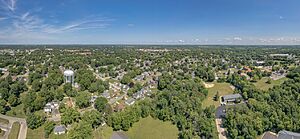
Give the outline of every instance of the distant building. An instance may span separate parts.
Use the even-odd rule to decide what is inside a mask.
[[[277,134],[269,131],[264,133],[262,139],[300,139],[300,133],[290,132],[291,131],[282,130],[281,132],[280,130],[278,134]]]
[[[110,92],[109,94],[108,90],[106,90],[101,94],[104,98],[109,99],[110,97]]]
[[[64,79],[65,83],[70,83],[74,86],[75,85],[74,82],[74,72],[71,70],[68,70],[64,71]]]
[[[268,131],[269,132],[265,132],[263,135],[262,139],[277,139],[277,137],[276,133],[275,133]]]
[[[270,54],[271,57],[289,57],[291,55],[287,54]]]
[[[130,98],[126,100],[125,103],[130,106],[131,105],[133,105],[135,103],[135,99],[131,98]]]
[[[265,63],[265,61],[257,61],[254,63],[258,66],[264,65]]]
[[[0,68],[0,72],[7,72],[9,70],[5,68]]]
[[[50,102],[46,104],[44,108],[44,112],[49,113],[53,112],[54,111],[59,109],[59,103],[54,101],[52,102]]]
[[[278,139],[300,139],[300,133],[291,132],[289,131],[283,130],[279,132],[278,135]]]
[[[95,101],[98,97],[99,96],[91,96],[90,101],[90,103],[94,103]]]
[[[54,134],[58,135],[65,134],[66,130],[66,127],[63,125],[59,125],[61,126],[55,126],[54,130]]]
[[[52,112],[52,110],[51,106],[46,104],[46,106],[44,108],[44,112],[48,113]]]
[[[125,109],[125,105],[121,103],[119,104],[114,107],[114,111],[118,112],[124,110]]]
[[[228,103],[233,103],[242,99],[242,96],[239,94],[232,94],[228,95],[225,95],[221,97],[222,104],[226,105]]]

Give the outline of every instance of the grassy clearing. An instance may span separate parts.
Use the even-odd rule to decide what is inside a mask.
[[[211,105],[215,105],[213,106],[217,107],[221,104],[220,103],[219,101],[214,101],[214,98],[217,92],[219,92],[219,96],[230,94],[234,93],[233,92],[232,88],[231,88],[229,83],[214,83],[214,86],[212,88],[208,88],[208,96],[206,98],[202,103],[203,107],[207,107]]]
[[[254,84],[257,88],[265,91],[271,88],[276,85],[280,85],[281,84],[289,78],[282,78],[278,80],[271,80],[271,84],[265,83],[268,81],[269,77],[265,77],[255,83]]]
[[[23,110],[24,105],[22,104],[19,105],[15,107],[12,107],[11,110],[6,113],[6,115],[14,117],[22,118],[26,118],[25,114]]]
[[[8,137],[8,139],[17,139],[18,137],[18,136],[20,129],[20,123],[18,122],[14,122],[12,126],[11,132],[10,133]]]
[[[67,138],[67,134],[57,135],[56,135],[53,133],[51,133],[49,137],[49,139],[66,139]]]
[[[126,132],[126,135],[131,139],[174,139],[178,138],[178,134],[179,132],[176,126],[174,125],[170,122],[164,122],[157,119],[153,119],[152,117],[148,117],[142,119],[138,122],[134,124],[133,123],[133,127],[129,129],[130,130]]]
[[[113,131],[112,127],[106,126],[102,127],[101,127],[94,131],[93,133],[94,139],[110,139],[112,135]]]
[[[104,127],[98,128],[97,130],[93,131],[93,133],[94,139],[110,139],[111,136],[113,132],[113,129],[110,127],[106,126]],[[34,130],[28,129],[27,134],[27,139],[45,139],[44,134],[44,127],[42,127],[44,126],[40,127]],[[66,139],[67,137],[67,133],[65,134],[60,135],[56,135],[52,132],[49,136],[49,139]]]
[[[30,139],[45,139],[44,136],[44,127],[42,126],[34,130],[28,128],[27,133],[27,137],[25,138]]]

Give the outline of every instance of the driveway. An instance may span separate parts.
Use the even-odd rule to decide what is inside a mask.
[[[215,115],[216,118],[221,118],[225,116],[226,116],[225,109],[225,105],[223,105],[218,107],[217,107]]]
[[[218,119],[215,119],[216,124],[218,133],[219,139],[226,139],[228,138],[224,135],[226,135],[226,131],[224,127],[223,129],[222,123],[222,119],[216,118]]]
[[[10,128],[11,129],[14,122],[19,122],[20,124],[20,128],[19,132],[18,139],[26,139],[27,131],[27,124],[25,119],[21,118],[12,117],[0,114],[0,118],[1,118],[9,120],[9,125],[8,123],[7,129],[9,129],[6,133],[5,131],[4,139],[7,139],[10,132]]]

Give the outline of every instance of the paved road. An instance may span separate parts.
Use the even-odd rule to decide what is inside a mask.
[[[5,133],[2,138],[5,139],[7,139],[10,132],[10,130],[12,126],[12,124],[10,123],[8,124],[4,124],[0,125],[0,128],[5,131]]]
[[[215,119],[216,124],[218,133],[220,134],[218,134],[219,138],[220,139],[227,139],[226,135],[225,137],[226,133],[225,128],[223,128],[222,123],[222,119],[216,118],[218,119]]]
[[[27,131],[27,124],[25,119],[21,118],[12,117],[0,114],[0,118],[6,119],[9,120],[8,128],[10,129],[12,128],[12,124],[15,122],[19,122],[21,126],[20,127],[19,136],[18,134],[18,139],[26,139]],[[7,139],[10,132],[10,130],[8,130],[5,134],[4,139]]]

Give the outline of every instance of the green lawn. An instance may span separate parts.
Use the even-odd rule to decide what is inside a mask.
[[[27,133],[27,139],[45,139],[44,128],[44,126],[42,126],[34,130],[28,128]],[[49,138],[47,139],[65,139],[67,138],[67,134],[57,135],[56,135],[52,132],[49,136]]]
[[[22,118],[26,118],[23,108],[24,107],[23,104],[21,104],[15,107],[12,107],[11,110],[6,113],[6,115],[14,117]]]
[[[51,133],[49,137],[49,139],[66,139],[67,138],[67,134],[57,135],[56,135],[53,133]]]
[[[18,137],[19,132],[20,128],[20,123],[18,122],[14,122],[10,133],[8,137],[8,139],[17,139]]]
[[[202,102],[203,107],[207,107],[211,105],[215,105],[213,106],[217,107],[221,104],[220,103],[219,101],[214,101],[214,98],[217,92],[219,92],[219,96],[230,94],[234,93],[233,92],[232,88],[231,88],[229,83],[218,83],[214,82],[214,86],[212,88],[208,88],[208,95],[206,99]]]
[[[28,127],[27,133],[27,137],[25,138],[30,139],[44,139],[44,127],[42,126],[38,128],[34,130],[33,130],[29,128]]]
[[[179,131],[178,131],[177,127],[170,122],[164,122],[157,119],[153,119],[152,117],[149,117],[141,119],[138,123],[133,124],[133,127],[129,129],[130,130],[125,133],[130,139],[177,139]]]
[[[270,88],[271,88],[276,85],[280,85],[281,84],[289,78],[282,78],[278,80],[271,80],[271,84],[265,83],[268,81],[269,77],[265,77],[255,83],[254,84],[257,88],[265,91],[269,89]]]
[[[108,126],[103,126],[105,127],[101,127],[94,131],[93,133],[94,139],[110,139],[112,135],[113,131],[113,130],[112,128]]]

